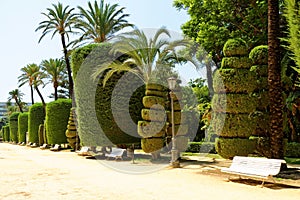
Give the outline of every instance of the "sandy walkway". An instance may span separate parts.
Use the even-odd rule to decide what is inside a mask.
[[[212,199],[233,200],[237,199],[266,200],[270,199],[275,200],[299,199],[300,195],[300,189],[290,188],[271,189],[266,187],[252,186],[240,183],[229,182],[225,182],[223,177],[204,175],[199,166],[185,166],[179,169],[172,169],[164,168],[156,172],[136,175],[118,172],[103,165],[96,160],[85,159],[71,152],[52,152],[48,150],[41,150],[4,143],[0,143],[0,199],[5,200],[10,199],[15,200],[20,199],[67,200],[87,199],[88,200],[126,200],[136,199],[143,200],[168,200]],[[104,161],[112,164],[132,166],[131,162],[126,162]]]

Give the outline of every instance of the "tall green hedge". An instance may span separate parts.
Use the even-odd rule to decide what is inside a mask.
[[[36,103],[32,105],[29,110],[28,121],[28,125],[29,141],[27,142],[38,143],[39,141],[39,137],[38,133],[39,129],[39,125],[44,123],[45,117],[45,112],[42,103]]]
[[[72,106],[72,100],[70,99],[58,99],[58,100],[48,103],[46,109],[46,117],[45,121],[46,125],[46,130],[47,140],[49,144],[60,144],[67,143],[66,135],[65,134],[67,127],[70,111],[70,110]]]
[[[114,74],[107,82],[105,87],[103,87],[102,82],[103,76],[98,79],[94,79],[90,76],[95,72],[95,70],[105,63],[111,62],[118,59],[110,54],[111,44],[107,43],[103,43],[98,45],[88,45],[77,50],[72,53],[72,67],[74,76],[76,107],[78,126],[77,130],[82,144],[88,146],[109,146],[114,144],[135,143],[140,141],[136,128],[129,121],[136,123],[140,117],[140,112],[142,108],[141,98],[141,94],[144,89],[142,86],[137,88],[137,90],[131,93],[123,93],[130,88],[140,84],[136,78],[133,77],[121,80],[125,82],[119,85],[117,89],[122,92],[115,92],[116,97],[112,98],[113,91],[118,81],[124,73],[118,74]],[[112,101],[120,105],[115,113],[113,114],[111,106]],[[119,123],[118,125],[114,114],[118,115]],[[127,117],[122,117],[122,114],[128,114]],[[128,103],[128,95],[130,95],[130,99]],[[122,123],[124,127],[119,127]],[[127,102],[127,106],[123,104]]]
[[[5,125],[7,126],[3,126],[4,141],[9,142],[10,140],[10,130],[9,125]]]
[[[19,112],[15,112],[11,114],[9,118],[10,130],[10,137],[11,141],[16,142],[14,143],[18,143],[18,117],[20,113]]]
[[[25,142],[26,144],[26,133],[28,130],[28,114],[29,116],[28,112],[23,112],[25,113],[20,113],[18,117],[18,138],[19,142]]]

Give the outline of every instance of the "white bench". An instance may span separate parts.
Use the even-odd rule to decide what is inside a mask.
[[[282,163],[286,163],[285,160],[279,159],[271,159],[265,158],[249,157],[235,156],[233,159],[231,166],[228,168],[224,168],[220,171],[231,174],[239,175],[239,177],[244,176],[263,179],[262,180],[262,184],[261,186],[263,187],[265,180],[271,178],[275,184],[275,182],[274,178],[272,177],[280,173],[281,165]]]
[[[123,155],[126,150],[127,149],[116,148],[112,148],[112,151],[109,153],[105,153],[105,157],[108,159],[111,158],[115,158],[115,160],[119,159],[123,160]]]

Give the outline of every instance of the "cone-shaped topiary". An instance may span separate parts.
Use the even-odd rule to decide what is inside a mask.
[[[43,124],[45,119],[45,113],[44,108],[42,103],[36,103],[32,105],[29,110],[28,121],[28,130],[29,138],[27,142],[35,143],[39,143],[39,137],[38,133],[40,124]]]
[[[28,117],[29,113],[27,112],[23,112],[25,113],[20,113],[18,117],[18,138],[19,142],[22,142],[26,143],[26,133],[28,130]]]
[[[76,150],[80,148],[80,140],[77,131],[75,119],[74,115],[75,109],[76,108],[71,108],[70,113],[69,119],[66,132],[65,132],[67,139],[68,142],[72,149]]]
[[[45,121],[46,125],[46,130],[47,140],[49,144],[62,144],[67,143],[67,139],[65,133],[67,127],[69,116],[70,110],[72,106],[72,102],[71,99],[58,99],[58,100],[48,103],[46,109],[46,117]]]
[[[11,141],[16,142],[14,143],[18,143],[18,117],[20,113],[19,112],[15,112],[11,114],[9,118],[10,130],[10,137]]]

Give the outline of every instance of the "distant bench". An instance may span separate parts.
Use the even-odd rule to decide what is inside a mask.
[[[228,168],[223,168],[221,171],[226,173],[233,174],[241,176],[246,176],[251,177],[258,178],[262,179],[262,186],[261,184],[262,188],[266,179],[272,178],[274,184],[276,182],[275,181],[272,176],[275,176],[280,173],[281,165],[287,162],[284,161],[286,160],[278,159],[259,158],[253,157],[249,157],[235,156],[233,159],[231,166]]]
[[[127,149],[116,148],[112,148],[112,151],[109,153],[105,153],[105,157],[108,159],[111,158],[115,158],[115,160],[119,159],[123,160],[123,155],[126,150]]]

